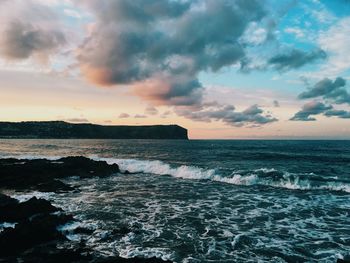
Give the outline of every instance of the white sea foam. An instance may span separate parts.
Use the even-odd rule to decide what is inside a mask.
[[[339,182],[323,182],[323,185],[312,185],[309,180],[302,180],[295,174],[291,174],[284,171],[279,181],[264,177],[265,178],[259,177],[258,173],[264,173],[279,172],[275,168],[266,168],[266,167],[253,170],[250,174],[241,175],[238,170],[228,177],[218,174],[215,169],[206,169],[194,166],[181,165],[176,167],[164,162],[157,160],[122,159],[116,158],[101,158],[95,155],[91,155],[90,158],[94,160],[101,160],[105,161],[109,164],[118,164],[121,170],[126,170],[132,173],[146,173],[158,175],[169,175],[178,178],[200,180],[208,180],[236,185],[252,186],[253,185],[262,185],[274,187],[283,188],[294,190],[325,190],[338,191],[350,193],[350,184]],[[63,157],[55,156],[23,155],[18,156],[6,156],[7,158],[11,157],[19,159],[40,159],[57,160]],[[25,201],[34,195],[29,196],[14,196],[21,201]],[[45,194],[38,192],[35,196],[46,199],[49,199]]]
[[[249,175],[247,176],[243,176],[239,174],[234,174],[233,177],[228,177],[216,176],[214,177],[214,181],[215,181],[232,184],[237,185],[244,185],[246,186],[258,184],[259,180],[258,176],[254,174]]]
[[[6,228],[15,228],[15,227],[17,223],[2,222],[4,223],[0,223],[0,232],[1,232]]]
[[[255,169],[254,172],[261,172],[265,173],[276,172],[277,170],[273,168],[258,168],[260,169]]]
[[[118,164],[121,170],[127,170],[133,173],[148,173],[158,175],[169,175],[177,178],[201,180],[208,180],[237,185],[251,186],[254,185],[262,185],[274,187],[283,188],[294,190],[324,190],[341,191],[350,193],[350,185],[338,182],[323,182],[323,185],[312,185],[311,181],[304,179],[300,179],[298,175],[284,172],[279,180],[273,180],[272,178],[264,177],[259,177],[258,173],[264,173],[277,172],[277,170],[273,168],[262,168],[254,170],[250,174],[242,175],[238,173],[234,173],[228,177],[219,175],[215,169],[204,169],[199,167],[183,165],[176,167],[158,160],[119,159],[109,158],[101,158],[93,157],[93,159],[99,160],[103,160],[110,164]]]
[[[118,249],[119,255],[124,258],[133,258],[137,257],[148,258],[153,258],[151,257],[159,258],[165,261],[170,260],[172,260],[174,256],[170,249],[164,248],[137,247],[135,247],[131,245],[127,246],[125,247],[127,248],[122,249]]]
[[[234,237],[232,242],[231,243],[232,248],[235,249],[236,249],[236,247],[238,244],[242,236],[244,236],[244,234],[239,234]]]
[[[58,226],[57,229],[59,231],[72,231],[81,226],[82,224],[79,222],[69,222],[69,223],[62,225]]]
[[[14,193],[10,193],[11,197],[16,199],[21,202],[23,202],[27,201],[33,197],[39,198],[47,200],[50,200],[51,198],[54,194],[53,192],[46,192],[32,191],[34,192],[26,193],[22,193],[18,194]]]
[[[161,161],[155,160],[147,161],[149,160],[125,159],[98,158],[101,160],[105,160],[107,163],[111,164],[115,163],[118,164],[121,170],[127,170],[132,173],[149,173],[157,175],[170,175],[174,177],[188,179],[194,179],[209,180],[215,177],[215,169],[205,169],[193,166],[188,166],[184,165],[177,167],[173,167],[169,164],[165,163]]]
[[[79,222],[69,222],[69,223],[62,225],[58,226],[57,229],[57,230],[62,232],[67,238],[68,239],[72,241],[79,241],[81,240],[81,236],[78,234],[74,234],[74,230],[81,226],[82,224]]]

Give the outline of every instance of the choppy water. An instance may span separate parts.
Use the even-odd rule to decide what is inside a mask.
[[[0,140],[0,157],[35,158],[39,157],[54,158],[71,155],[81,155],[96,159],[103,159],[110,163],[118,163],[121,168],[137,174],[117,175],[106,178],[83,179],[70,178],[66,181],[79,187],[83,191],[61,194],[44,194],[44,196],[75,215],[82,223],[95,231],[88,241],[89,246],[104,254],[119,254],[126,257],[141,256],[155,256],[180,262],[334,262],[338,258],[350,253],[350,141],[156,141],[134,140],[127,141],[115,140]],[[69,236],[74,240],[85,236]],[[19,194],[18,198],[25,198],[29,196]],[[119,231],[125,227],[129,231]]]

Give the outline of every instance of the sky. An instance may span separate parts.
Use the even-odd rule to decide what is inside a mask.
[[[350,139],[350,0],[340,0],[146,0],[0,0],[0,121],[60,120],[76,123],[93,123],[107,125],[131,125],[176,124],[188,128],[190,139]]]

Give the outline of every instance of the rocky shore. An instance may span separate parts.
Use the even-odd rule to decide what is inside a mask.
[[[74,217],[46,200],[33,197],[25,202],[21,202],[2,193],[2,190],[56,192],[77,190],[59,180],[71,176],[78,176],[82,178],[97,176],[108,176],[120,172],[118,165],[109,165],[103,161],[95,161],[82,157],[66,157],[55,161],[43,159],[32,160],[0,159],[0,262],[41,262],[45,263],[56,262],[81,262],[104,263],[121,262],[150,263],[165,262],[160,259],[152,258],[145,259],[141,258],[126,259],[117,256],[107,257],[100,255],[86,247],[84,241],[77,242],[69,241],[61,227],[75,221]],[[88,234],[92,230],[77,228],[73,232]]]
[[[13,263],[23,262],[36,263],[68,263],[72,262],[87,263],[162,263],[166,261],[156,258],[132,258],[126,259],[118,256],[106,257],[88,247],[84,238],[79,241],[68,240],[69,235],[82,235],[88,237],[92,236],[95,230],[79,227],[71,229],[64,226],[74,225],[77,221],[74,216],[53,205],[50,201],[33,197],[28,200],[21,202],[5,193],[10,193],[14,191],[21,193],[37,191],[42,192],[54,192],[58,193],[72,191],[83,191],[65,183],[61,180],[71,176],[82,178],[103,177],[122,173],[116,164],[110,165],[103,161],[96,161],[83,157],[68,157],[55,160],[39,159],[31,160],[13,159],[0,159],[0,262]],[[123,227],[119,229],[114,229],[109,238],[115,240],[128,234],[133,230]],[[336,263],[349,263],[350,259],[347,255],[344,259],[338,259]]]

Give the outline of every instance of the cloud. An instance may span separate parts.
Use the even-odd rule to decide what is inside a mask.
[[[139,96],[156,105],[197,105],[201,104],[202,100],[203,94],[202,86],[197,79],[192,79],[185,76],[182,77],[178,76],[160,76],[137,83],[132,86],[133,93]]]
[[[131,116],[129,114],[125,113],[121,113],[119,116],[119,118],[128,118]]]
[[[242,0],[232,1],[222,0],[184,1],[162,0],[109,1],[105,0],[94,0],[86,2],[76,1],[80,5],[87,7],[96,18],[96,22],[92,28],[91,33],[77,51],[77,58],[82,73],[90,82],[103,86],[115,86],[128,85],[132,93],[147,101],[153,106],[163,105],[174,106],[174,112],[179,115],[193,120],[204,121],[219,120],[229,125],[240,126],[251,124],[260,125],[278,121],[270,115],[264,115],[262,110],[256,105],[242,112],[236,112],[232,106],[222,105],[210,106],[203,102],[204,94],[204,88],[198,78],[200,72],[216,72],[227,66],[240,65],[246,58],[248,46],[261,45],[271,37],[271,32],[275,26],[261,1],[253,0]],[[309,62],[314,59],[309,55]],[[247,31],[252,33],[247,37]],[[145,113],[152,115],[151,111]]]
[[[60,48],[66,44],[66,39],[64,34],[59,28],[58,17],[49,7],[30,0],[24,1],[12,0],[14,1],[0,1],[0,55],[10,60],[20,60],[27,59],[34,56],[42,61],[46,61],[50,55],[55,54]]]
[[[350,56],[350,18],[349,16],[339,20],[337,23],[333,23],[331,27],[326,30],[320,32],[318,39],[318,43],[322,49],[326,51],[329,56],[327,63],[321,70],[323,74],[327,74],[327,76],[335,76],[340,74],[344,72],[350,68],[350,60],[348,59]]]
[[[243,43],[245,43],[253,45],[260,45],[264,43],[269,37],[270,32],[269,32],[268,28],[266,28],[260,23],[259,23],[254,22],[250,23],[241,39]]]
[[[301,99],[321,98],[327,101],[331,101],[337,104],[343,104],[345,103],[350,104],[350,95],[345,88],[346,84],[346,80],[340,77],[338,77],[333,81],[327,78],[321,80],[311,87],[306,91],[299,94],[298,98]],[[317,120],[313,117],[309,117],[312,115],[317,115],[322,114],[327,117],[333,117],[333,116],[345,119],[350,118],[350,112],[343,110],[339,110],[333,109],[333,105],[326,105],[321,102],[313,101],[304,105],[301,111],[297,112],[290,120],[307,121],[313,121]]]
[[[276,107],[280,107],[280,103],[276,100],[273,101],[273,106]]]
[[[334,116],[345,119],[349,119],[350,117],[350,113],[349,111],[341,110],[329,110],[324,113],[325,116],[330,117]]]
[[[166,111],[164,112],[159,116],[162,118],[166,118],[173,113],[170,111]]]
[[[179,115],[190,119],[194,121],[201,121],[206,122],[217,121],[221,121],[227,124],[232,126],[241,127],[248,124],[253,124],[262,125],[270,123],[277,121],[277,119],[269,115],[263,115],[263,110],[256,105],[253,105],[241,112],[235,111],[235,107],[231,105],[221,105],[215,102],[206,105],[200,109],[197,110],[193,109],[177,109],[176,112]]]
[[[338,104],[341,104],[346,103],[350,104],[350,95],[345,88],[346,84],[346,80],[340,77],[338,77],[333,81],[327,78],[324,79],[318,82],[310,89],[300,94],[299,94],[298,98],[301,99],[306,99],[320,97],[330,100]]]
[[[147,118],[147,116],[145,115],[140,114],[136,114],[135,116],[134,114],[134,118]]]
[[[82,15],[78,12],[76,10],[70,9],[64,9],[64,14],[66,14],[66,15],[77,19],[81,19],[82,17]]]
[[[333,107],[330,105],[326,105],[321,102],[314,101],[304,104],[301,110],[294,115],[290,120],[295,121],[313,121],[317,120],[313,117],[311,117],[309,116],[316,115],[326,112],[327,110],[331,110]]]
[[[94,14],[97,20],[91,33],[77,51],[79,64],[83,75],[92,82],[104,86],[128,84],[132,86],[135,94],[157,105],[188,105],[201,104],[203,89],[197,77],[200,71],[211,71],[215,72],[226,66],[237,64],[245,57],[245,47],[238,42],[251,22],[259,22],[267,15],[260,1],[254,0],[246,0],[228,1],[224,0],[184,1],[160,0],[111,1],[103,0],[93,0],[75,3],[85,6]]]
[[[230,125],[245,125],[249,123],[257,123],[252,126],[277,121],[256,106],[239,113],[233,109],[229,110],[226,105],[206,105],[203,101],[206,94],[205,89],[199,79],[199,74],[203,72],[218,72],[226,67],[237,68],[248,61],[250,51],[257,54],[255,47],[263,50],[265,69],[275,69],[281,71],[299,68],[307,64],[326,58],[325,48],[306,51],[295,49],[284,50],[271,57],[271,51],[282,48],[278,42],[268,48],[264,43],[269,44],[273,33],[277,28],[277,19],[269,14],[269,8],[265,8],[266,2],[257,0],[183,0],[179,1],[169,0],[95,0],[85,1],[71,0],[75,5],[61,6],[59,13],[79,17],[74,11],[84,8],[89,12],[79,23],[87,23],[85,17],[89,17],[88,24],[83,24],[88,28],[86,37],[75,51],[77,62],[83,76],[91,82],[103,86],[127,86],[132,93],[147,101],[152,107],[160,105],[174,106],[174,112],[191,119],[205,121],[219,120]],[[67,38],[61,28],[57,16],[47,5],[39,4],[45,2],[59,4],[58,0],[22,1],[18,0],[8,1],[0,1],[0,6],[5,3],[14,8],[2,8],[0,22],[4,22],[0,29],[3,33],[0,38],[6,44],[0,45],[0,54],[11,59],[25,59],[37,56],[49,57],[57,52],[66,44]],[[297,34],[296,28],[288,28],[289,33]],[[11,10],[11,15],[6,15],[7,10]],[[345,95],[338,93],[337,99]],[[276,100],[274,107],[280,105]],[[154,112],[146,110],[151,116]],[[254,101],[246,105],[260,102]],[[131,117],[127,114],[122,118]]]
[[[150,105],[151,106],[146,107],[145,112],[147,115],[156,115],[158,114],[158,110],[154,107]]]
[[[312,63],[318,60],[324,59],[328,56],[327,55],[324,50],[319,49],[307,52],[296,49],[293,49],[287,53],[279,54],[275,56],[274,56],[268,60],[268,64],[274,68],[281,71],[289,70],[293,69],[297,69],[307,64]]]
[[[287,33],[294,35],[296,36],[294,37],[301,39],[305,37],[305,34],[303,30],[299,28],[295,27],[287,27],[284,31]]]
[[[61,32],[57,31],[45,31],[35,27],[29,24],[24,24],[18,21],[14,21],[9,24],[5,31],[3,31],[2,36],[0,42],[1,46],[0,51],[3,56],[9,59],[26,59],[33,55],[37,54],[42,55],[46,57],[50,55],[50,53],[55,51],[61,46],[65,43],[65,37]]]

